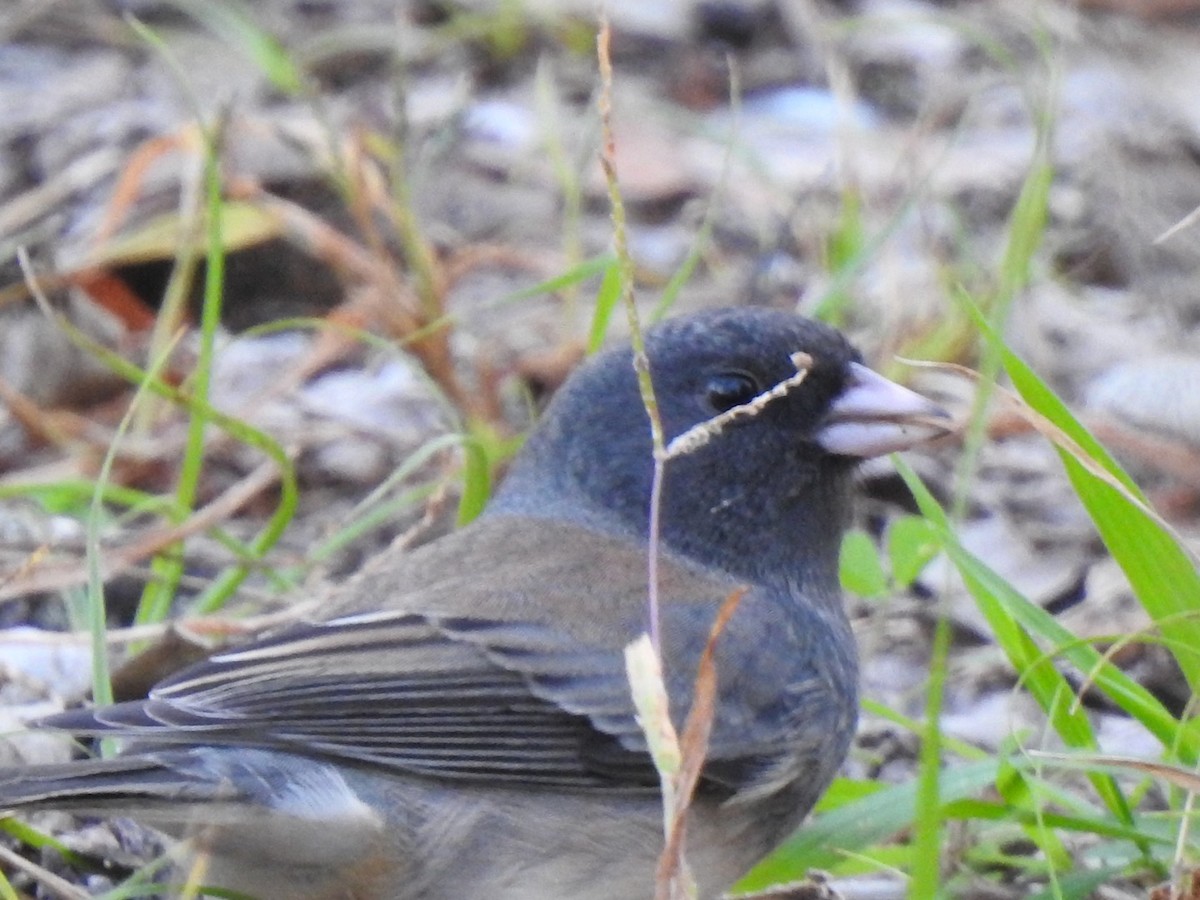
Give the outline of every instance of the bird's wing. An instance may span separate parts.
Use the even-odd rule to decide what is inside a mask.
[[[410,613],[371,613],[293,627],[277,635],[212,657],[154,688],[148,700],[58,715],[43,723],[80,734],[121,733],[144,743],[258,746],[289,750],[443,778],[546,785],[607,786],[653,785],[655,780],[634,715],[620,653],[590,647],[550,626],[457,616],[440,617]]]

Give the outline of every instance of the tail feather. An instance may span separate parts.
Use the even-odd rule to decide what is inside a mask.
[[[128,815],[182,836],[202,829],[208,849],[220,855],[288,866],[340,865],[359,856],[382,834],[383,818],[363,802],[336,766],[294,755],[251,748],[194,747],[157,749],[135,748],[125,756],[0,771],[0,813],[46,808],[101,815]]]
[[[126,809],[183,802],[213,802],[236,799],[241,792],[227,780],[212,777],[213,773],[197,769],[185,752],[163,752],[22,768],[9,771],[0,771],[0,811],[42,807],[81,811],[109,812],[114,808]]]

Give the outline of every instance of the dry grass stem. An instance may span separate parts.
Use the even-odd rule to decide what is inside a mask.
[[[768,390],[758,395],[748,402],[734,407],[693,427],[675,438],[665,448],[663,460],[669,460],[698,450],[717,436],[732,422],[756,416],[771,402],[785,395],[804,381],[813,362],[810,355],[799,352],[789,356],[797,369],[796,374],[780,382]]]
[[[24,872],[35,880],[48,891],[63,900],[88,900],[90,894],[76,887],[59,876],[26,859],[0,843],[0,860],[14,869]]]
[[[1094,477],[1103,482],[1118,493],[1128,502],[1137,508],[1182,547],[1193,560],[1200,562],[1200,558],[1174,527],[1096,460],[1069,435],[1053,422],[1029,406],[1021,397],[995,384],[992,389],[995,397],[1005,404],[1034,430],[1060,449],[1069,454]],[[914,365],[952,373],[978,385],[981,375],[967,367],[951,363],[916,362],[908,361]]]
[[[179,525],[169,528],[152,530],[131,543],[110,549],[106,554],[104,573],[106,579],[113,577],[175,543],[214,526],[231,517],[240,509],[278,481],[280,471],[273,460],[262,464]],[[53,591],[87,583],[88,575],[84,562],[37,569],[0,587],[0,601],[34,592]]]

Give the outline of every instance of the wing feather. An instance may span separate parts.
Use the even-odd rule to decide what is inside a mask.
[[[122,733],[146,742],[241,745],[285,749],[444,778],[601,787],[656,783],[634,715],[620,653],[587,647],[550,626],[404,613],[375,613],[298,626],[249,646],[218,654],[154,688],[148,700],[54,717],[45,723],[81,734]]]

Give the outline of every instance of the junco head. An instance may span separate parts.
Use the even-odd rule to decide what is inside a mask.
[[[133,815],[189,834],[209,864],[202,880],[263,898],[620,898],[650,895],[663,824],[656,779],[632,705],[621,650],[647,627],[647,563],[653,449],[628,347],[597,355],[570,378],[552,402],[485,515],[464,529],[412,552],[387,551],[341,590],[327,615],[219,654],[158,685],[146,701],[62,714],[45,723],[80,735],[119,734],[132,741],[118,758],[0,772],[0,808],[48,806]],[[665,462],[658,574],[662,663],[677,725],[689,709],[699,656],[719,605],[739,587],[747,590],[717,643],[718,696],[707,761],[689,821],[688,855],[704,897],[716,896],[801,821],[843,760],[857,716],[855,651],[837,588],[837,550],[850,505],[849,480],[856,459],[910,446],[945,431],[936,406],[864,368],[853,349],[836,330],[783,312],[741,308],[683,317],[655,326],[645,336],[656,395],[668,440],[794,379],[753,414],[737,414],[705,444]]]

